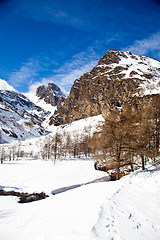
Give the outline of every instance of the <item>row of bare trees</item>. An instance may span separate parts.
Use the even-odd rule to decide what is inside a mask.
[[[61,134],[57,132],[55,135],[49,135],[49,136],[45,138],[45,142],[43,143],[43,147],[41,151],[41,157],[44,159],[54,159],[52,160],[56,161],[56,159],[71,157],[77,158],[82,156],[89,157],[91,153],[91,150],[89,146],[89,141],[90,143],[91,138],[89,134],[84,134],[84,132],[80,134],[76,134],[76,132],[74,136],[72,136],[68,133],[65,133]]]
[[[0,163],[3,163],[5,161],[11,161],[18,160],[23,158],[34,157],[32,153],[32,151],[25,151],[25,150],[24,146],[23,146],[21,141],[17,141],[17,142],[13,144],[14,143],[10,144],[1,144],[0,147]]]
[[[50,160],[50,159],[56,161],[56,159],[66,158],[75,157],[73,158],[78,158],[83,156],[88,157],[91,155],[91,148],[89,147],[89,143],[91,139],[90,127],[86,127],[82,132],[77,132],[76,130],[72,132],[58,131],[55,133],[49,135],[33,144],[32,142],[30,146],[26,146],[22,143],[24,142],[18,141],[14,144],[4,144],[0,145],[0,160],[2,164],[5,161],[17,160],[23,158],[30,158]]]

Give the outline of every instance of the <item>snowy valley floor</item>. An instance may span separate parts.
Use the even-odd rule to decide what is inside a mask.
[[[88,184],[54,195],[51,194],[52,191],[63,187],[90,182],[98,178],[106,177],[107,173],[95,170],[93,164],[93,160],[73,160],[57,161],[55,165],[52,161],[30,160],[23,160],[25,161],[6,162],[0,165],[0,189],[20,191],[32,193],[33,192],[40,192],[44,191],[50,197],[43,200],[22,204],[18,203],[18,198],[10,196],[0,196],[0,240],[97,240],[160,240],[160,168],[137,172],[125,177],[118,181],[114,182],[101,182]]]

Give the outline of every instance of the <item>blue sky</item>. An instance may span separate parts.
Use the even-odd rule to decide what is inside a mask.
[[[21,92],[27,92],[32,85],[41,83],[54,82],[68,93],[74,81],[74,80],[94,67],[101,56],[111,49],[124,50],[129,50],[135,54],[149,56],[160,60],[160,1],[158,0],[97,0],[14,0],[0,0],[0,78],[4,79],[17,90]]]

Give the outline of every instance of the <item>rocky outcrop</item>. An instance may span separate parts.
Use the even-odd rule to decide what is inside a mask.
[[[65,100],[63,104],[57,104],[57,110],[50,120],[50,124],[60,125],[61,124],[69,123],[76,120],[96,115],[101,114],[105,117],[109,108],[113,106],[121,107],[125,97],[129,97],[137,95],[141,96],[149,94],[156,93],[160,94],[160,62],[156,60],[149,58],[145,57],[137,56],[129,52],[123,52],[115,50],[107,52],[99,61],[97,65],[90,72],[86,73],[78,79],[76,79],[71,89],[69,96]]]
[[[58,103],[58,102],[60,103],[64,101],[65,97],[65,95],[57,85],[53,83],[48,83],[48,85],[47,86],[43,85],[39,86],[36,91],[36,97],[37,95],[40,99],[44,99],[45,102],[52,105],[52,106],[56,106]]]
[[[6,191],[2,189],[0,189],[0,196],[14,196],[19,197],[19,201],[17,202],[21,203],[25,203],[44,199],[47,197],[50,197],[44,193],[45,192],[37,193],[31,193],[33,194],[21,192],[11,191]]]

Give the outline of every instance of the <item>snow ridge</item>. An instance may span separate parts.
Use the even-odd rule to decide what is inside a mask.
[[[0,90],[7,90],[12,91],[16,91],[13,87],[9,85],[6,81],[0,78]]]

